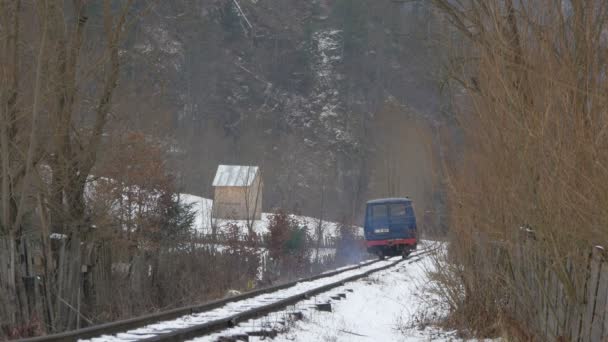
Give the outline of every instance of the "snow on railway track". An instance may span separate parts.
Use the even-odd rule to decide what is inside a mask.
[[[110,336],[105,335],[87,340],[80,340],[93,342],[108,341],[160,340],[183,340],[183,338],[193,337],[198,334],[204,334],[217,329],[222,326],[226,328],[237,323],[240,317],[246,319],[247,313],[260,309],[260,314],[273,308],[266,308],[270,304],[274,304],[289,298],[311,292],[338,283],[350,280],[356,276],[364,275],[377,270],[392,266],[399,262],[401,258],[393,258],[376,262],[354,269],[347,270],[335,275],[310,281],[302,281],[289,288],[238,301],[230,302],[223,306],[209,311],[183,316],[173,320],[156,323]],[[250,316],[256,316],[257,312]]]
[[[402,261],[400,257],[390,259],[365,262],[354,266],[346,267],[295,282],[253,292],[195,307],[185,308],[173,310],[173,314],[162,313],[115,323],[110,323],[97,327],[92,327],[77,331],[56,335],[45,336],[27,340],[33,342],[84,341],[96,342],[105,341],[182,341],[222,331],[256,318],[262,317],[272,312],[282,311],[288,306],[312,298],[319,294],[379,271],[387,269],[396,265]],[[423,255],[432,250],[432,246],[424,244],[422,249],[415,252],[408,258],[408,262],[415,262]],[[287,315],[295,314],[287,311]]]
[[[265,316],[246,320],[236,326],[220,331],[188,340],[192,342],[204,342],[261,341],[270,338],[275,339],[279,336],[289,332],[295,323],[303,319],[310,321],[310,316],[318,316],[314,312],[325,312],[326,317],[331,317],[335,308],[352,297],[356,298],[362,295],[356,292],[362,288],[361,284],[373,287],[377,280],[392,272],[400,273],[409,270],[431,253],[436,252],[441,245],[436,243],[431,245],[426,240],[423,244],[424,248],[414,253],[405,261],[394,258],[388,260],[398,260],[389,267],[383,267],[374,272],[370,277],[362,277],[325,291],[315,296],[299,301],[280,310],[275,311]],[[372,303],[362,304],[358,313],[352,313],[356,316],[362,315],[368,318],[364,313]],[[303,341],[326,340],[318,337],[298,339]],[[412,291],[407,296],[415,296],[417,291]],[[289,336],[283,340],[293,340],[293,336]],[[367,300],[378,301],[375,299],[367,298]],[[382,292],[382,289],[377,289],[376,292]],[[360,335],[365,340],[367,336]],[[419,266],[423,269],[428,266]],[[408,283],[409,279],[403,282]]]
[[[108,339],[109,335],[102,337],[104,341],[146,340],[151,341],[171,341],[184,340],[211,333],[218,330],[226,329],[253,318],[262,316],[271,312],[283,309],[287,306],[342,285],[346,282],[358,279],[378,271],[394,266],[400,262],[401,258],[399,257],[375,262],[355,269],[351,269],[332,276],[310,281],[303,281],[289,288],[247,299],[228,303],[224,306],[213,310],[183,317],[173,320],[158,323],[117,335],[112,339]],[[426,253],[430,249],[426,249],[413,254],[414,258]],[[102,339],[92,339],[91,342],[98,342]],[[265,333],[262,329],[259,333]]]

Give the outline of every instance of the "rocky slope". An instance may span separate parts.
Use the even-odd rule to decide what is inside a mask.
[[[378,157],[384,145],[378,121],[420,127],[431,132],[444,121],[435,74],[439,60],[435,44],[438,24],[429,4],[413,2],[346,0],[288,1],[280,0],[217,0],[197,1],[178,0],[159,2],[141,9],[145,14],[128,40],[122,88],[129,89],[118,103],[132,113],[119,122],[122,126],[145,131],[169,142],[173,172],[186,192],[209,196],[212,177],[218,163],[253,164],[262,166],[266,185],[264,210],[279,206],[298,209],[309,215],[326,215],[338,220],[358,212],[362,202],[369,196],[411,191],[407,184],[392,190],[371,184],[381,183]],[[416,162],[407,172],[422,177],[430,172],[427,165],[432,156],[423,156],[423,163]],[[136,96],[147,101],[128,101]],[[421,145],[411,150],[419,151],[425,148]],[[410,158],[406,153],[398,158]]]

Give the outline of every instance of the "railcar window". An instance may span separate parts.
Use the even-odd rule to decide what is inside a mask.
[[[393,217],[405,217],[406,215],[406,208],[405,204],[400,203],[396,203],[394,204],[390,204],[390,215]]]
[[[385,205],[374,205],[370,208],[372,208],[372,218],[376,218],[374,219],[380,218],[384,218],[388,216],[388,207]]]

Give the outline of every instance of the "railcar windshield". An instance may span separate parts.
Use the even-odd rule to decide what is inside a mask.
[[[372,219],[384,219],[388,217],[388,206],[384,204],[377,204],[379,205],[375,205],[371,206],[371,215]]]
[[[406,215],[406,205],[403,203],[394,203],[389,205],[390,216],[393,217],[405,217]]]
[[[389,203],[385,204],[373,204],[369,206],[368,212],[368,216],[371,221],[384,221],[388,219],[393,222],[403,222],[409,217],[413,215],[411,207],[408,203]]]

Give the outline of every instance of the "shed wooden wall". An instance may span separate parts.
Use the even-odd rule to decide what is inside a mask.
[[[262,201],[263,183],[258,173],[250,187],[238,186],[216,186],[214,190],[214,201],[213,216],[216,218],[227,219],[244,220],[248,218],[257,220],[261,219],[262,207]]]

